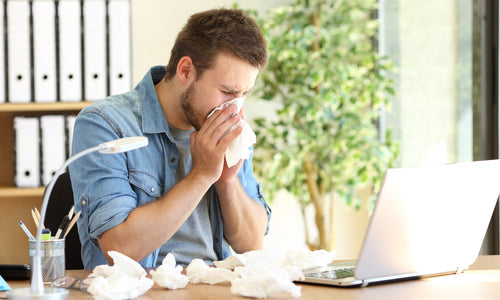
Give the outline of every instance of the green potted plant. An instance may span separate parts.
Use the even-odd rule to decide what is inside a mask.
[[[388,131],[381,132],[378,125],[380,112],[393,94],[393,82],[387,74],[391,67],[390,62],[380,56],[374,46],[377,30],[377,20],[373,17],[376,10],[376,0],[296,0],[292,4],[271,9],[263,18],[257,17],[267,38],[270,55],[269,65],[260,75],[256,88],[256,95],[263,99],[280,103],[275,118],[256,118],[254,127],[258,137],[255,157],[257,174],[263,182],[265,190],[271,200],[279,189],[286,189],[299,201],[302,211],[312,204],[315,209],[315,223],[320,239],[313,241],[309,240],[306,227],[306,242],[310,249],[334,249],[333,208],[333,199],[341,199],[348,205],[360,206],[358,190],[367,187],[372,188],[372,199],[380,185],[385,170],[393,165],[397,152],[397,145]]]

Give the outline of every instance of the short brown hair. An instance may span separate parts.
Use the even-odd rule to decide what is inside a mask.
[[[165,79],[169,80],[175,75],[178,62],[182,57],[187,56],[191,58],[196,70],[196,78],[199,79],[204,71],[211,67],[217,55],[221,53],[227,53],[243,60],[260,69],[264,68],[267,64],[267,43],[261,30],[255,21],[251,18],[245,15],[243,11],[238,9],[214,9],[192,15],[185,26],[179,33],[172,49],[170,59],[166,69]]]

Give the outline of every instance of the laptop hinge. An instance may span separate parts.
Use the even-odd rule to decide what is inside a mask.
[[[369,283],[369,280],[362,280],[361,288],[362,287],[367,287]]]

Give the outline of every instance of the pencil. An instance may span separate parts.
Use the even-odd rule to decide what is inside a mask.
[[[64,216],[62,221],[58,228],[57,233],[56,231],[55,239],[59,239],[59,238],[66,230],[71,219],[72,219],[74,208],[74,206],[72,206],[72,207],[67,215]]]
[[[71,220],[69,224],[64,233],[63,238],[64,239],[70,231],[76,222],[80,215],[81,211],[79,211],[79,212],[75,214],[75,215]]]
[[[36,214],[32,208],[31,212],[33,220],[37,228],[39,227],[39,222],[37,217]]]
[[[40,227],[41,225],[43,229],[44,227],[45,229],[44,224],[39,224],[41,223],[40,220],[41,218],[40,213],[36,207],[34,207],[35,213],[37,217],[39,225]]]

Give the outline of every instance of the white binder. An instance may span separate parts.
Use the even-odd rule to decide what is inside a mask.
[[[66,122],[67,138],[68,152],[69,156],[67,157],[68,159],[71,155],[72,151],[72,142],[73,138],[74,126],[77,116],[71,115],[66,117]]]
[[[55,1],[35,0],[32,3],[33,25],[34,75],[34,98],[35,102],[55,102],[57,97],[56,92],[56,51],[55,28]]]
[[[104,0],[94,0],[92,1],[84,1],[83,5],[84,9],[84,68],[85,100],[91,101],[101,99],[107,96],[107,83],[106,60],[106,4]]]
[[[81,38],[81,26],[80,21],[81,13],[80,0],[65,0],[59,2],[58,6],[59,24],[59,42],[60,76],[60,101],[65,102],[73,102],[83,100],[82,93]]]
[[[30,61],[30,27],[29,23],[30,13],[29,0],[17,0],[15,1],[7,1],[8,37],[8,58],[9,68],[8,77],[9,101],[13,103],[25,103],[31,101],[31,84]]]
[[[131,87],[131,65],[130,18],[130,4],[129,0],[110,0],[108,5],[109,23],[109,33],[110,69],[109,73],[110,79],[110,95],[128,92]]]
[[[42,146],[42,178],[43,185],[47,185],[49,183],[53,176],[62,165],[64,163],[66,155],[65,132],[65,121],[63,115],[45,115],[40,118]]]
[[[38,187],[40,184],[40,173],[39,166],[40,160],[39,119],[34,117],[24,117],[16,116],[13,122],[15,133],[15,184],[19,187]]]

